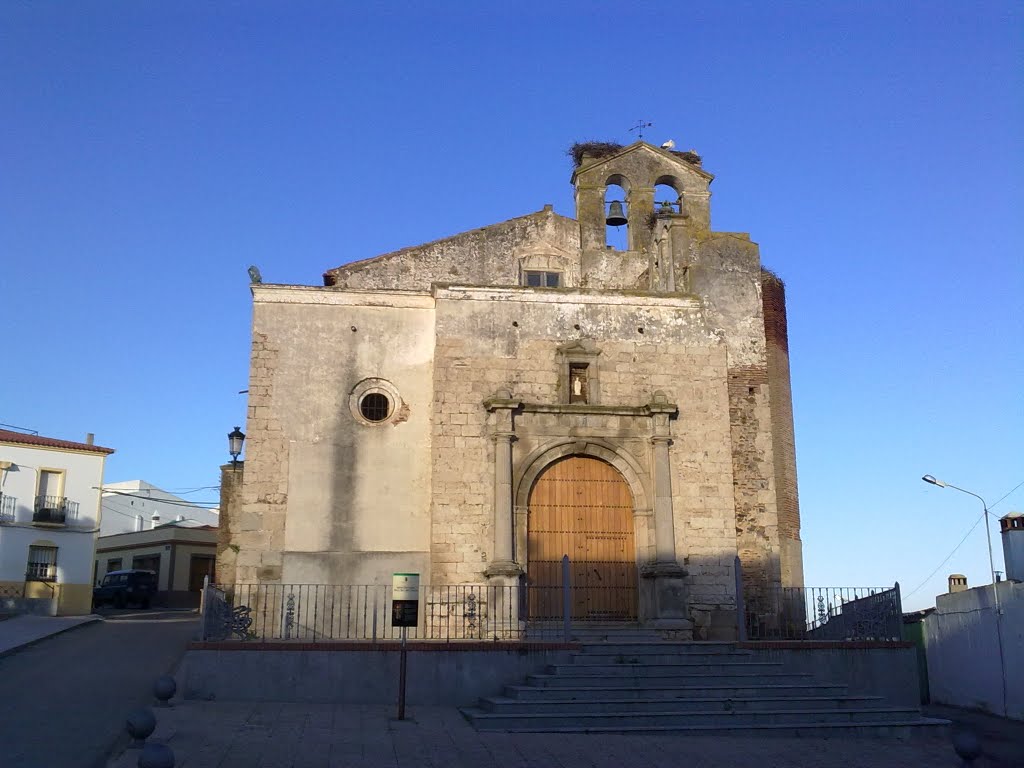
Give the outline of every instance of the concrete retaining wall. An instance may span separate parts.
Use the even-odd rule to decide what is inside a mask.
[[[740,646],[755,651],[759,661],[783,663],[786,671],[811,673],[816,682],[847,685],[850,695],[880,695],[893,705],[916,707],[920,705],[919,685],[916,650],[912,643],[876,644],[795,643],[745,643]]]
[[[200,643],[186,653],[178,672],[178,680],[185,699],[294,702],[327,702],[353,704],[389,704],[397,702],[400,653],[395,645],[385,650],[350,650],[337,645],[328,650],[262,650],[260,645],[242,646],[237,650],[203,650]],[[419,650],[411,643],[407,666],[407,704],[412,705],[473,705],[482,696],[497,695],[507,684],[523,682],[527,675],[542,671],[547,664],[566,663],[570,650],[528,650],[522,647],[489,650]]]
[[[925,619],[925,636],[930,694],[933,702],[977,709],[1024,721],[1024,627],[1024,582],[1001,582],[998,586],[1002,614],[997,622],[991,585],[938,596],[936,600],[936,610]]]

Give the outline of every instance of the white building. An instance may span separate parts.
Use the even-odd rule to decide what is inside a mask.
[[[94,445],[91,434],[81,443],[0,429],[0,605],[13,603],[50,614],[71,615],[89,613],[91,606],[95,546],[99,527],[101,496],[105,458],[114,450]]]
[[[103,536],[97,541],[95,573],[98,583],[108,572],[129,569],[153,570],[157,575],[158,604],[174,607],[194,607],[199,605],[199,594],[206,576],[215,579],[217,529],[211,526],[194,524],[185,521],[165,523],[150,529]]]
[[[174,522],[180,527],[219,526],[218,510],[195,505],[185,499],[170,493],[142,480],[132,480],[105,484],[102,496],[102,517],[100,531],[102,537],[124,533],[135,532],[152,529],[164,524]]]

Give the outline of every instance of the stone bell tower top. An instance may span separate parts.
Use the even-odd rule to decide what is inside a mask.
[[[583,251],[605,251],[607,242],[606,231],[608,212],[612,202],[622,202],[626,219],[628,251],[648,251],[658,220],[683,224],[692,232],[710,230],[710,184],[714,176],[701,168],[701,158],[694,151],[678,152],[639,141],[627,146],[593,142],[574,145],[571,151],[575,166],[571,181],[575,185],[576,208]]]

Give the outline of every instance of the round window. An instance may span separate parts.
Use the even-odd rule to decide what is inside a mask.
[[[375,426],[400,421],[399,414],[403,413],[405,406],[398,391],[391,382],[380,378],[368,378],[359,382],[350,393],[349,404],[353,417],[364,425]]]
[[[360,411],[364,418],[372,422],[378,422],[386,420],[390,414],[391,410],[391,402],[386,395],[378,392],[371,392],[362,397],[359,404]]]

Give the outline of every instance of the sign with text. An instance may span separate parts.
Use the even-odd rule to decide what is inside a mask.
[[[394,573],[393,577],[392,590],[392,625],[396,627],[415,627],[418,623],[419,586],[419,573]]]

